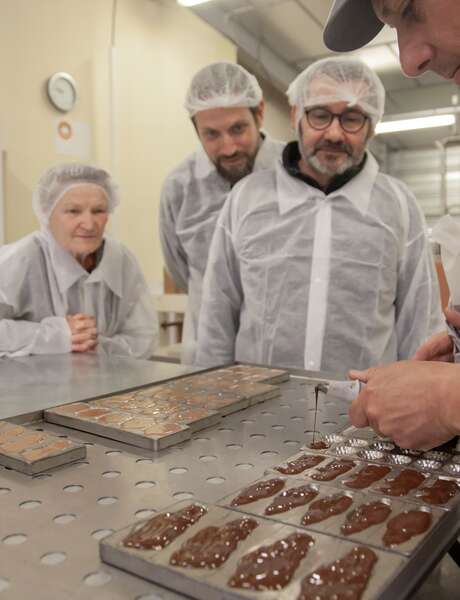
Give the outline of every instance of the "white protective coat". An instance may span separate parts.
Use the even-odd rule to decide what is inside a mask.
[[[212,243],[204,285],[196,364],[207,366],[240,361],[345,373],[350,368],[362,368],[410,357],[419,345],[433,332],[443,329],[438,289],[431,252],[425,233],[425,221],[414,197],[403,183],[379,172],[375,159],[368,154],[366,165],[360,173],[339,189],[326,196],[323,192],[289,175],[281,164],[269,171],[250,176],[235,187],[222,210]]]
[[[182,363],[193,364],[195,356],[197,331],[202,292],[202,282],[206,267],[211,242],[218,216],[231,189],[230,183],[219,174],[202,147],[189,157],[169,174],[163,186],[160,213],[160,236],[166,267],[176,284],[188,294],[188,306],[184,325]],[[254,171],[270,168],[280,159],[284,144],[271,139],[266,135],[258,152],[254,166]]]
[[[158,326],[157,317],[147,285],[135,257],[119,242],[106,237],[102,256],[96,268],[90,274],[66,251],[55,240],[49,231],[45,230],[28,235],[17,242],[0,247],[0,356],[14,357],[35,354],[51,354],[71,352],[71,332],[65,318],[68,314],[84,313],[95,317],[98,331],[98,352],[142,358],[150,358],[158,340]]]

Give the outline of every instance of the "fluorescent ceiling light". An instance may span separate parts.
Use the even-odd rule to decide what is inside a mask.
[[[415,130],[436,127],[447,126],[455,124],[455,114],[444,114],[442,115],[437,115],[425,117],[414,118],[399,120],[380,122],[376,127],[376,134],[390,133],[393,132]]]
[[[178,4],[182,5],[183,6],[189,7],[205,3],[210,1],[212,0],[177,0]]]

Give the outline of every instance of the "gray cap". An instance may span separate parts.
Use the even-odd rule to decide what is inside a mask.
[[[323,39],[326,46],[331,50],[338,52],[343,52],[355,50],[363,46],[373,39],[383,27],[383,23],[378,19],[374,11],[371,0],[335,0],[330,11],[323,34]]]

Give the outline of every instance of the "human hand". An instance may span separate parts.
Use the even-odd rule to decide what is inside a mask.
[[[460,365],[438,362],[402,361],[397,363],[361,371],[350,371],[349,375],[353,379],[359,379],[367,384],[352,404],[349,411],[351,421],[355,427],[371,426],[380,435],[390,438],[403,448],[429,449],[447,441],[460,432],[460,402],[458,394],[460,383]]]
[[[448,323],[452,326],[459,329],[460,331],[460,312],[457,312],[459,311],[453,309],[445,308],[444,310],[444,314]]]
[[[65,316],[71,332],[71,348],[72,352],[85,352],[93,350],[97,345],[97,332],[96,321],[94,317],[85,314],[78,313],[78,314]]]
[[[418,348],[412,358],[412,360],[423,361],[431,361],[454,362],[453,349],[453,343],[451,338],[446,332],[442,332],[433,335],[423,344]]]

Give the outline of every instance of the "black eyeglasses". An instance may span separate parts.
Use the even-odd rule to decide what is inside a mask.
[[[328,109],[323,107],[317,107],[304,110],[309,125],[314,129],[319,130],[323,130],[329,127],[335,118],[338,118],[340,124],[343,130],[348,133],[356,133],[362,129],[368,119],[368,116],[357,110],[347,110],[341,113],[334,113]]]

